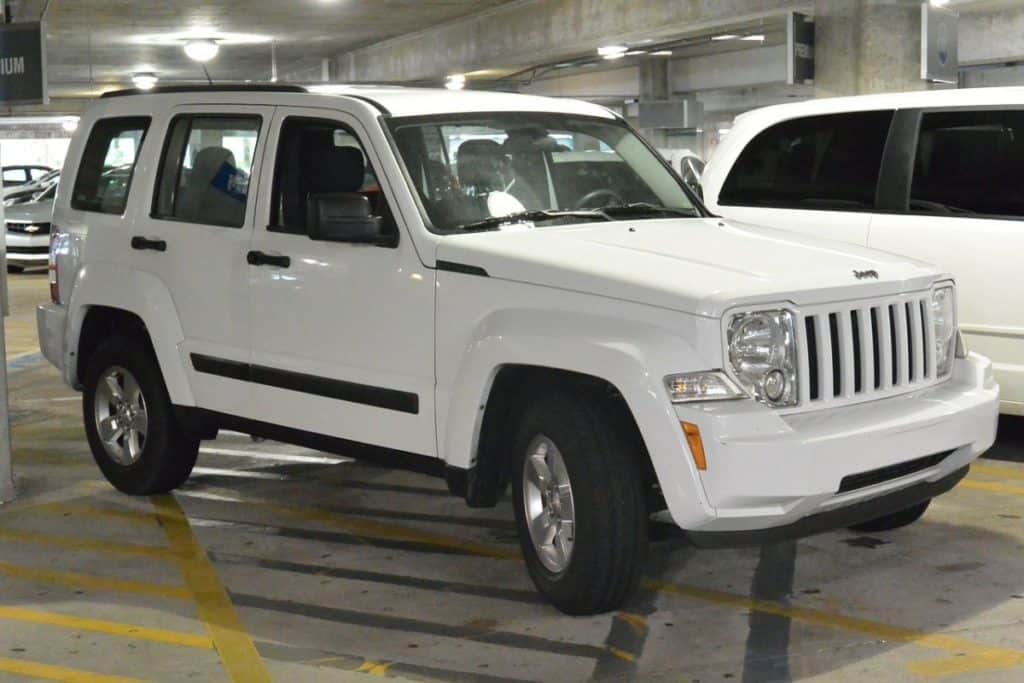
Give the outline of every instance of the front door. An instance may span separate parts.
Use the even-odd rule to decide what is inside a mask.
[[[249,273],[252,329],[251,372],[253,397],[252,416],[257,420],[299,430],[421,455],[436,456],[434,417],[434,276],[419,260],[405,226],[392,215],[388,181],[375,175],[379,159],[358,119],[333,110],[277,110],[266,172],[261,182],[259,222],[251,247]],[[379,217],[393,238],[385,244],[349,243],[311,239],[309,209],[318,196],[365,208],[366,215]]]

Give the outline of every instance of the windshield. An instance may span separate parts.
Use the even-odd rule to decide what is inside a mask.
[[[496,217],[511,216],[534,222],[544,218],[539,211],[551,212],[546,218],[579,219],[580,215],[558,216],[558,212],[594,212],[615,206],[632,208],[631,218],[664,218],[668,209],[679,215],[699,215],[683,187],[656,154],[626,126],[617,121],[560,114],[507,113],[469,114],[391,120],[389,124],[400,154],[436,232],[448,232],[494,226]]]

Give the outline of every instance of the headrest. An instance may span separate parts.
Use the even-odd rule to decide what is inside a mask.
[[[478,191],[484,192],[496,189],[500,184],[500,170],[497,163],[505,157],[500,144],[491,140],[482,139],[467,141],[461,144],[457,153],[457,166],[460,183],[465,187],[476,187]]]
[[[208,180],[216,175],[219,170],[225,165],[232,169],[236,168],[235,159],[232,152],[224,147],[213,146],[201,149],[194,158],[192,175],[198,178],[204,178]]]
[[[346,192],[358,192],[364,184],[365,163],[362,151],[354,147],[335,147],[332,134],[325,140],[314,138],[306,138],[304,146],[303,163],[309,183],[308,192],[315,194]]]

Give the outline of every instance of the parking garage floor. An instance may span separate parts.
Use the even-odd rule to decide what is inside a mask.
[[[0,509],[0,680],[38,679],[95,682],[134,680],[335,681],[383,677],[449,681],[576,680],[771,681],[1018,681],[1024,679],[1024,578],[1019,571],[1024,539],[1024,425],[1006,420],[998,447],[956,490],[938,501],[920,523],[899,532],[869,535],[841,532],[755,549],[699,552],[671,535],[654,543],[648,577],[635,601],[619,613],[593,618],[566,618],[539,600],[520,561],[510,506],[475,512],[447,495],[440,480],[356,464],[333,456],[228,433],[205,445],[191,482],[173,496],[141,499],[119,495],[102,481],[85,444],[78,395],[65,387],[35,349],[33,305],[48,296],[44,275],[11,276],[12,316],[7,320],[13,442],[19,499]]]

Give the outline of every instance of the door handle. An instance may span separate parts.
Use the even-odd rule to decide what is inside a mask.
[[[161,252],[165,252],[167,249],[167,245],[166,241],[159,239],[151,239],[139,236],[134,236],[131,240],[131,248],[137,250],[149,250]]]
[[[290,258],[286,256],[268,254],[260,251],[249,251],[247,255],[247,261],[250,265],[257,266],[274,266],[282,268],[286,268],[290,267]]]

